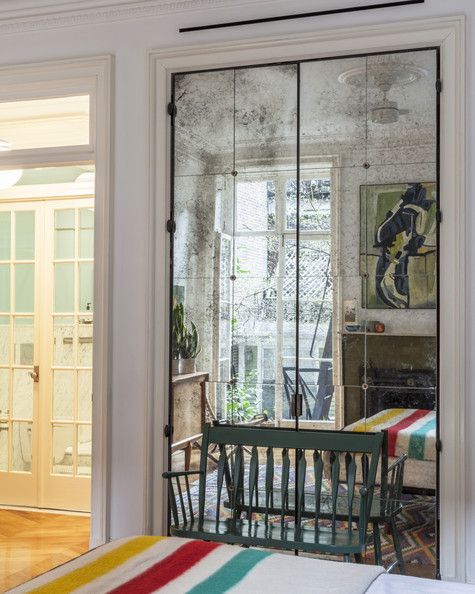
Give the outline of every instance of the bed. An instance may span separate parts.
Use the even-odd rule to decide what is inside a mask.
[[[345,427],[346,431],[380,431],[384,429],[388,429],[388,446],[389,464],[403,453],[408,454],[404,472],[404,487],[414,489],[435,490],[436,486],[436,412],[432,410],[421,409],[387,408],[366,419],[361,419]]]
[[[394,594],[404,591],[408,594],[430,594],[475,593],[475,586],[464,585],[388,574],[381,567],[315,559],[229,545],[188,539],[151,536],[142,536],[118,540],[97,548],[12,590],[13,593],[62,594],[73,592],[84,594],[144,594],[154,592],[172,593],[213,594],[228,592],[239,594],[272,592],[276,594],[287,594],[291,591],[316,594]]]

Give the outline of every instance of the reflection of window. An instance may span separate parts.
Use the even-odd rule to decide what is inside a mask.
[[[285,398],[282,390],[283,367],[295,366],[296,344],[297,265],[299,272],[299,367],[314,369],[317,377],[321,358],[331,359],[331,341],[326,340],[330,333],[333,308],[333,295],[331,279],[331,178],[325,170],[321,170],[301,180],[300,203],[300,240],[298,254],[296,241],[297,213],[297,193],[296,180],[281,174],[265,177],[260,174],[248,174],[244,180],[237,180],[236,191],[234,257],[236,278],[233,283],[232,344],[232,373],[239,382],[255,373],[255,383],[262,383],[262,408],[272,417],[285,417],[290,408],[284,403],[276,404]]]

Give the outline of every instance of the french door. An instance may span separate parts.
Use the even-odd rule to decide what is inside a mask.
[[[92,374],[93,291],[93,199],[81,199],[0,203],[0,504],[88,511],[90,503]]]

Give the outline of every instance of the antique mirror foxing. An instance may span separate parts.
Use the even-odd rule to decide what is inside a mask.
[[[407,452],[398,528],[405,563],[423,566],[420,575],[435,575],[437,565],[436,522],[437,464],[438,152],[438,49],[427,49],[175,74],[172,81],[172,152],[170,332],[170,445],[171,469],[196,468],[203,423],[222,421],[237,425],[269,425],[293,430],[312,429],[371,431],[388,430],[388,460]],[[390,538],[383,535],[382,560],[387,566],[395,553]]]

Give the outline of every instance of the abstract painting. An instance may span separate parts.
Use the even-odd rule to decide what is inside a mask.
[[[360,271],[363,281],[363,306],[367,308],[412,309],[432,309],[436,307],[436,264],[437,260],[436,229],[436,182],[418,182],[377,185],[364,185],[360,187],[360,222],[361,226],[360,239]]]

